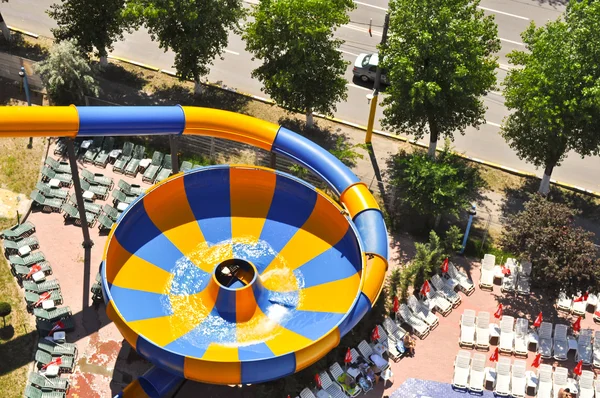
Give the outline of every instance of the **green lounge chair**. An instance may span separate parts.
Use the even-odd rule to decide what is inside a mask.
[[[162,167],[159,172],[157,176],[155,181],[158,182],[162,181],[168,178],[172,173],[172,159],[171,155],[166,155],[163,160]]]
[[[68,162],[60,162],[48,156],[45,160],[45,165],[49,166],[51,169],[58,173],[71,174],[71,168]]]
[[[120,203],[122,202],[128,204],[132,203],[136,198],[136,196],[131,196],[127,195],[121,191],[117,190],[116,190],[112,193],[113,199],[114,197],[113,203],[115,207]]]
[[[31,265],[45,261],[45,256],[43,252],[37,251],[39,252],[34,252],[24,257],[21,257],[17,255],[13,255],[9,256],[9,261],[11,265],[31,266]]]
[[[42,179],[45,183],[52,179],[56,179],[61,182],[61,186],[65,186],[70,187],[73,182],[71,174],[60,173],[56,173],[55,171],[45,165],[42,170]]]
[[[36,184],[36,189],[42,193],[46,198],[53,198],[65,200],[69,198],[70,195],[69,190],[60,188],[53,188],[39,180]]]
[[[114,186],[114,182],[113,178],[105,176],[99,173],[93,173],[85,169],[81,171],[81,177],[88,182],[93,185],[99,185],[104,186],[109,188],[110,191]]]
[[[100,214],[100,213],[102,209],[102,205],[90,202],[84,201],[84,207],[86,211],[96,215]],[[71,197],[69,201],[70,204],[76,207],[77,207],[77,202],[75,198],[76,197]]]
[[[115,162],[113,166],[113,172],[124,173],[124,169],[129,161],[131,161],[134,148],[134,144],[128,141],[124,143],[123,149],[120,155]]]
[[[97,155],[100,153],[104,138],[103,136],[98,136],[94,138],[92,143],[88,148],[85,154],[83,159],[84,163],[93,163]]]
[[[102,144],[102,149],[99,153],[94,160],[94,165],[99,166],[106,168],[109,160],[109,153],[113,150],[114,146],[114,141],[115,141],[114,137],[107,137],[104,141],[103,146]]]
[[[64,392],[68,391],[69,387],[69,380],[66,378],[54,377],[56,378],[48,378],[36,372],[29,373],[29,383],[37,388],[47,392],[48,391]]]
[[[33,312],[34,316],[39,319],[44,320],[51,322],[55,322],[65,318],[69,317],[73,314],[68,306],[66,307],[59,307],[52,310],[46,310],[42,308],[34,308]]]
[[[94,193],[99,199],[104,200],[108,197],[109,189],[108,187],[97,185],[92,185],[88,182],[84,180],[82,181],[81,182],[81,188],[85,191],[90,191]]]
[[[54,356],[66,355],[75,357],[77,353],[77,344],[67,343],[60,343],[60,344],[48,339],[40,339],[38,342],[38,348]]]
[[[30,250],[34,250],[39,248],[39,243],[37,237],[33,236],[29,236],[18,241],[3,240],[3,244],[4,252],[6,256],[18,254],[20,248],[29,246]]]
[[[100,214],[98,217],[98,225],[99,229],[101,232],[105,231],[109,231],[113,226],[115,222],[107,216],[104,214]]]
[[[103,207],[103,211],[106,216],[111,220],[115,222],[118,218],[120,213],[117,209],[109,205],[110,204],[105,204]]]
[[[193,168],[193,164],[191,162],[187,161],[183,161],[180,168],[180,172],[184,172]]]
[[[34,224],[28,221],[27,222],[15,225],[8,229],[4,230],[0,232],[0,238],[5,240],[18,241],[33,234],[36,230]]]
[[[54,331],[64,331],[68,332],[73,331],[75,327],[74,322],[72,318],[66,318],[58,322],[50,322],[42,320],[36,320],[36,326],[40,334],[45,337],[51,332],[54,327],[58,328]]]
[[[57,141],[53,154],[57,156],[61,156],[66,153],[67,148],[67,144],[66,139],[65,139],[62,138]]]
[[[101,284],[100,282],[96,282],[92,285],[91,289],[92,295],[92,300],[95,302],[102,302],[103,300],[103,294]]]
[[[23,281],[23,287],[26,292],[28,291],[40,294],[49,291],[60,290],[59,280],[55,279],[47,280],[43,282],[37,283],[33,281]]]
[[[74,357],[64,355],[60,356],[54,356],[54,357],[50,354],[42,350],[37,350],[35,355],[35,359],[37,363],[39,369],[53,361],[55,358],[60,357],[62,362],[59,366],[59,373],[66,372],[72,373],[74,364]]]
[[[165,156],[164,154],[156,150],[153,155],[151,163],[146,170],[143,175],[142,181],[149,183],[154,183],[155,180],[162,163]]]
[[[145,154],[145,147],[141,146],[142,145],[137,145],[133,152],[133,157],[127,164],[125,171],[125,175],[136,177],[138,172],[139,166],[140,163]]]
[[[134,184],[130,184],[123,180],[119,180],[118,185],[119,190],[120,190],[124,193],[129,196],[138,196],[143,193],[145,192],[145,188],[141,187],[140,185]]]
[[[35,205],[35,206],[40,208],[44,211],[55,212],[59,212],[60,214],[62,203],[63,205],[63,200],[54,198],[47,198],[43,195],[36,188],[30,195],[30,197]]]
[[[35,303],[40,299],[41,294],[26,291],[24,294],[28,310],[31,312]],[[60,289],[50,291],[50,297],[49,299],[54,301],[56,305],[61,305],[63,302],[63,298]]]
[[[11,271],[15,277],[22,279],[26,276],[31,272],[31,267],[24,266],[18,265],[11,265]],[[50,263],[47,261],[43,261],[37,264],[40,266],[42,272],[47,276],[52,275],[52,269]]]
[[[77,225],[81,225],[81,222],[78,209],[70,204],[66,203],[61,207],[64,213],[63,217],[64,215],[65,222],[70,221]],[[96,215],[92,213],[86,212],[86,220],[89,227],[94,227],[96,220]]]
[[[25,398],[62,398],[66,397],[65,392],[61,391],[44,391],[32,385],[27,385],[25,392]],[[45,377],[40,375],[41,378]]]

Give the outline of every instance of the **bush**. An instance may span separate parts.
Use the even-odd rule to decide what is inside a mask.
[[[6,327],[6,321],[5,317],[11,314],[12,309],[9,303],[5,302],[0,302],[0,317],[2,317],[4,322],[4,327]]]

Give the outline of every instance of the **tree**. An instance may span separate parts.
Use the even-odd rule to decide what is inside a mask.
[[[85,95],[98,95],[98,84],[93,75],[92,70],[86,59],[81,55],[75,44],[71,41],[64,41],[53,45],[47,58],[36,64],[35,69],[40,76],[43,83],[47,90],[49,98],[54,105],[58,105],[83,104]]]
[[[11,314],[11,309],[12,311],[10,304],[6,302],[0,302],[0,317],[3,317],[4,327],[6,327],[6,322],[5,317]]]
[[[125,0],[62,0],[62,4],[53,4],[46,13],[56,21],[58,28],[50,29],[57,41],[68,40],[75,40],[79,48],[87,55],[96,49],[96,55],[100,57],[101,66],[107,65],[108,50],[112,50],[114,41],[123,40],[123,31],[129,27],[130,23],[124,16]]]
[[[539,195],[534,195],[525,205],[525,209],[510,218],[501,235],[500,244],[504,250],[513,253],[522,259],[532,261],[532,283],[546,290],[550,302],[557,298],[560,291],[565,292],[569,296],[578,295],[589,290],[596,292],[600,287],[600,264],[597,250],[594,245],[592,233],[574,225],[575,211],[563,204],[554,203]]]
[[[453,139],[455,130],[463,134],[467,126],[477,127],[485,122],[484,116],[486,108],[483,103],[482,97],[495,87],[497,59],[493,54],[501,48],[497,33],[497,27],[492,16],[484,16],[483,11],[477,9],[480,0],[390,0],[390,36],[386,45],[379,48],[383,56],[381,66],[386,70],[390,85],[386,90],[388,94],[383,101],[384,111],[383,126],[393,131],[411,134],[420,140],[428,131],[430,135],[429,156],[434,159],[438,139],[442,137]]]
[[[221,56],[228,43],[229,30],[238,31],[240,19],[245,15],[241,0],[129,0],[127,4],[127,16],[142,23],[148,30],[152,39],[158,41],[160,47],[166,51],[170,49],[175,53],[175,66],[179,80],[192,79],[195,83],[195,93],[199,94],[203,90],[199,79],[209,73],[209,67],[217,56]]]
[[[336,103],[347,99],[345,75],[347,64],[339,50],[342,41],[333,37],[335,29],[349,22],[348,12],[355,7],[353,0],[262,0],[254,9],[251,15],[254,20],[247,25],[244,36],[246,48],[253,56],[262,60],[263,64],[252,72],[252,76],[258,79],[264,86],[263,90],[283,107],[306,114],[306,126],[313,127],[313,111],[331,115],[336,109]]]
[[[600,54],[600,2],[570,2],[568,18],[550,22],[538,29],[533,22],[521,36],[528,51],[514,51],[508,54],[509,62],[520,67],[511,69],[504,82],[505,105],[513,111],[503,122],[502,135],[520,158],[544,169],[544,174],[538,191],[545,195],[549,192],[550,179],[554,168],[560,165],[568,152],[574,151],[583,157],[600,154],[600,69],[596,68]]]

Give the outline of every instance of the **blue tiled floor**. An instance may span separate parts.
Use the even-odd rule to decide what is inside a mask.
[[[392,393],[391,398],[463,398],[476,397],[493,398],[494,394],[490,391],[486,391],[482,394],[473,394],[466,391],[454,390],[450,384],[424,380],[414,379],[411,378],[405,381],[397,390]]]

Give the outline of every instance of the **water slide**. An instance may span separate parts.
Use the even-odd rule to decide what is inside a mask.
[[[156,107],[70,107],[0,107],[0,137],[18,136],[80,137],[164,134],[213,136],[250,144],[288,158],[304,166],[324,180],[340,200],[335,199],[298,178],[271,169],[246,165],[223,165],[199,168],[175,175],[147,190],[122,214],[108,236],[101,269],[106,312],[132,347],[155,366],[124,389],[120,397],[163,397],[184,378],[213,384],[253,384],[285,377],[309,366],[331,351],[373,306],[381,291],[388,262],[388,238],[382,214],[368,188],[350,170],[326,150],[288,129],[245,115],[213,109],[174,106]]]

